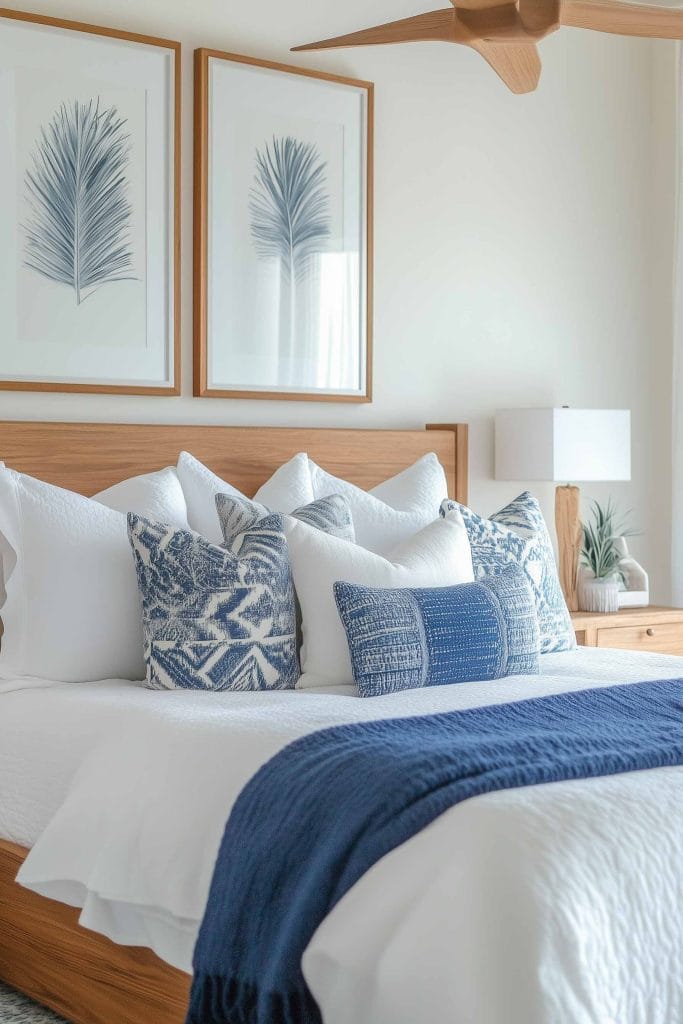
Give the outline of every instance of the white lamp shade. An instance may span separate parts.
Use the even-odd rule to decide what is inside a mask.
[[[625,481],[631,479],[631,443],[630,410],[590,410],[563,408],[501,410],[496,412],[495,435],[495,476],[498,480],[562,482]]]

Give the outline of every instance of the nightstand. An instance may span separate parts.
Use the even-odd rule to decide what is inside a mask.
[[[586,612],[572,612],[571,617],[578,644],[582,646],[624,649],[683,655],[683,609],[654,606],[642,608],[627,608],[614,613],[601,614]]]

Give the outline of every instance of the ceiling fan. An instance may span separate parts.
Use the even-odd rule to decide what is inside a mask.
[[[563,25],[616,34],[654,38],[683,39],[683,9],[658,7],[612,0],[462,0],[451,0],[452,7],[422,14],[344,35],[292,48],[296,51],[432,40],[462,44],[471,47],[480,54],[513,92],[519,94],[533,91],[537,86],[541,71],[541,63],[536,43]]]

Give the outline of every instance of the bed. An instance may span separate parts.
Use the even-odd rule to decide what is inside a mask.
[[[326,726],[501,704],[529,696],[529,677],[433,687],[359,701],[347,691],[207,694],[150,691],[119,680],[15,689],[8,680],[0,697],[0,775],[21,780],[22,792],[13,807],[0,802],[0,880],[0,977],[78,1023],[183,1022],[189,992],[191,957],[226,816],[242,788],[262,764],[293,741]],[[683,769],[675,767],[491,793],[454,807],[374,866],[342,899],[315,934],[303,957],[304,974],[329,1024],[437,1024],[450,1018],[480,1024],[609,1024],[670,1024],[683,1018],[683,921],[675,910],[683,901]],[[361,485],[369,486],[435,449],[447,471],[451,492],[464,500],[466,491],[466,429],[442,427],[432,432],[232,430],[228,428],[120,427],[9,424],[0,428],[6,462],[90,494],[125,475],[167,465],[184,446],[250,493],[277,464],[300,449]],[[532,689],[537,696],[683,676],[683,659],[662,655],[583,649],[544,656]],[[222,785],[197,786],[193,780],[218,777]]]
[[[431,425],[425,430],[356,430],[301,428],[262,428],[185,425],[54,423],[8,421],[0,423],[0,458],[21,472],[90,496],[125,478],[175,463],[179,450],[187,449],[246,494],[251,495],[276,469],[299,451],[306,451],[329,471],[366,489],[401,471],[425,453],[435,451],[445,470],[451,495],[466,502],[468,477],[468,432],[466,424]],[[184,1020],[190,981],[188,973],[174,969],[147,949],[123,947],[79,926],[79,912],[56,901],[44,899],[17,885],[14,880],[29,850],[23,844],[8,841],[0,833],[0,978],[78,1024],[146,1024],[150,1021],[173,1024]]]
[[[462,684],[361,701],[344,693],[204,694],[156,693],[124,681],[56,685],[5,693],[0,730],[0,774],[11,770],[23,779],[18,805],[4,810],[0,828],[22,842],[4,846],[0,950],[3,976],[77,1020],[183,1020],[191,959],[225,818],[240,789],[266,759],[304,733],[335,723],[420,714],[524,698],[529,682],[521,677],[488,683]],[[443,1019],[444,992],[430,978],[449,976],[470,1021],[610,1020],[598,1013],[619,961],[618,941],[630,943],[643,977],[667,977],[668,1000],[657,1011],[625,1001],[611,1020],[660,1024],[681,1019],[681,925],[679,915],[648,917],[652,908],[680,905],[682,882],[668,871],[683,843],[680,803],[683,771],[670,769],[574,783],[558,783],[491,795],[455,808],[371,870],[330,915],[305,954],[306,977],[331,1024],[403,1024],[419,1018],[427,1024]],[[581,649],[544,658],[541,694],[683,673],[683,658],[616,651]],[[390,991],[401,998],[389,1017],[372,1015]],[[223,771],[224,785],[197,788],[191,781]],[[572,1010],[578,978],[584,991],[583,1019]],[[507,964],[510,974],[492,987],[491,965]],[[463,876],[468,880],[468,899],[457,898]],[[630,993],[641,1000],[648,986],[638,983]],[[596,807],[603,818],[598,836],[593,832]],[[33,892],[13,882],[18,869]],[[544,983],[533,973],[538,961],[543,963]],[[416,931],[421,937],[417,957],[411,945]],[[27,844],[34,850],[22,868]],[[350,979],[340,994],[339,978]]]

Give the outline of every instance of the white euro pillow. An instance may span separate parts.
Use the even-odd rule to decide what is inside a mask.
[[[223,537],[216,508],[215,497],[220,493],[242,498],[246,497],[240,491],[216,474],[188,452],[182,451],[178,459],[177,472],[186,502],[189,527],[215,544],[222,543]],[[276,470],[269,480],[254,494],[254,500],[265,506],[272,512],[287,514],[304,505],[310,504],[314,499],[310,478],[307,456],[301,452]]]
[[[368,491],[333,476],[309,459],[309,468],[314,499],[340,493],[347,501],[351,509],[358,544],[376,553],[387,554],[398,544],[414,535],[438,517],[440,504],[447,496],[447,482],[443,468],[434,453],[429,453],[400,473]]]
[[[180,528],[188,529],[185,498],[174,467],[124,480],[90,499],[7,469],[0,463],[0,614],[5,628],[0,653],[0,677],[31,676],[77,682],[105,678],[141,679],[144,675],[139,596],[127,538],[126,513],[131,512]]]
[[[0,678],[31,676],[67,682],[78,682],[110,678],[140,679],[144,678],[141,613],[136,577],[128,542],[126,515],[97,501],[7,469],[0,469],[0,546],[4,577],[0,595],[4,633],[0,650]]]
[[[169,525],[183,529],[188,529],[187,505],[175,467],[168,467],[159,471],[130,478],[114,485],[95,495],[93,499],[112,509],[126,514],[130,512]]]
[[[337,609],[333,589],[336,580],[367,586],[391,588],[445,586],[469,582],[474,578],[470,546],[463,520],[435,520],[407,541],[397,547],[385,558],[358,545],[327,535],[300,521],[287,518],[285,525],[294,582],[302,613],[304,641],[301,652],[301,677],[296,688],[308,689],[354,683],[346,636]]]

